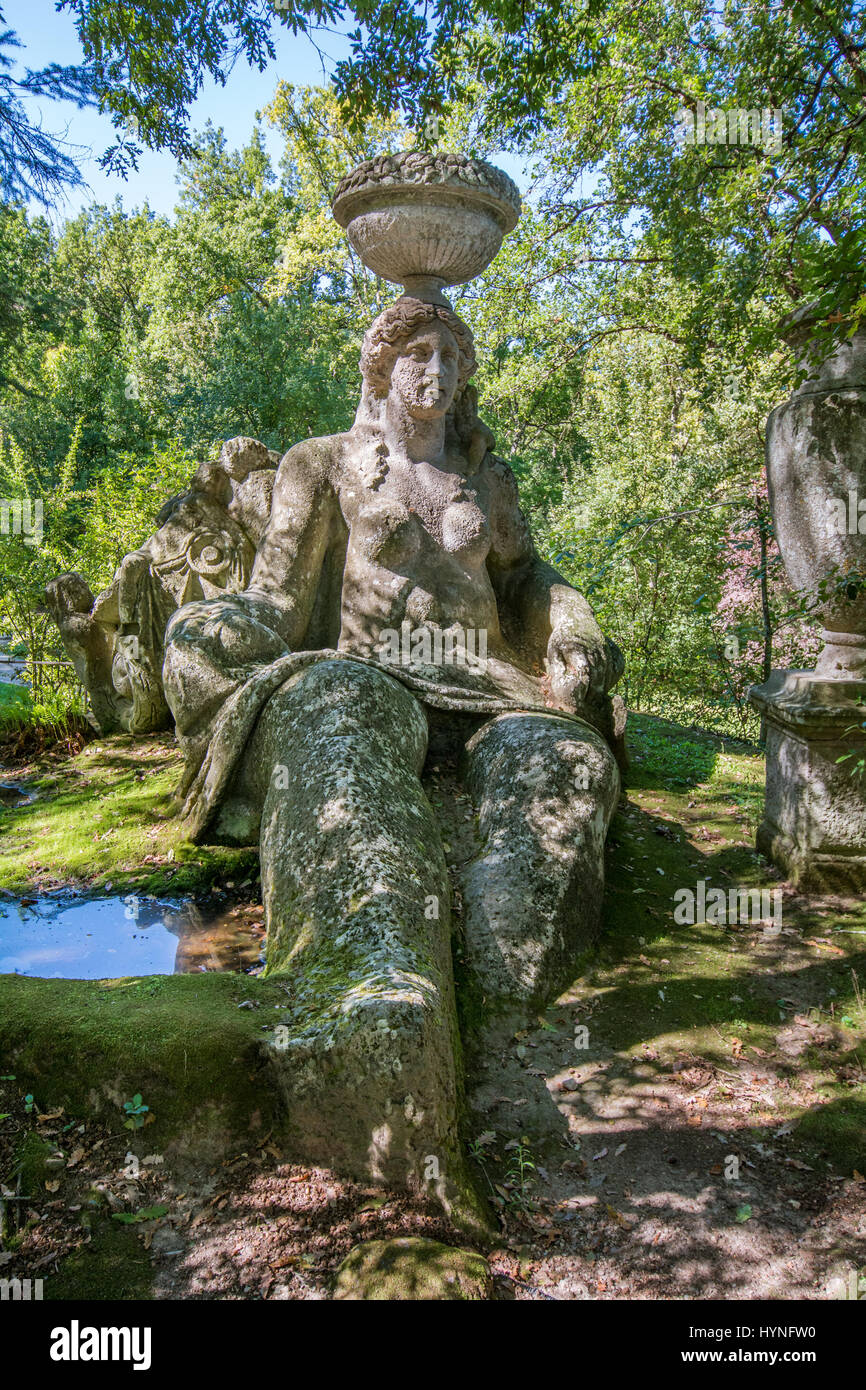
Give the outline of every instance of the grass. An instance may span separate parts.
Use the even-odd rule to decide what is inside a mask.
[[[60,762],[44,763],[26,778],[27,790],[38,793],[36,801],[16,809],[0,809],[0,834],[4,846],[0,861],[0,889],[19,893],[66,881],[102,888],[111,883],[118,891],[136,889],[154,893],[202,891],[214,882],[248,879],[257,873],[258,857],[255,850],[194,846],[185,838],[182,825],[170,815],[171,796],[180,776],[182,759],[179,750],[164,734],[142,738],[120,735],[88,743],[79,754]]]
[[[29,691],[25,687],[7,682],[0,682],[0,719],[4,711],[11,711],[21,708],[26,709],[30,703]]]

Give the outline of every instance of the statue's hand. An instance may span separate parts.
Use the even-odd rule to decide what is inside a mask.
[[[271,615],[262,603],[248,602],[246,593],[196,601],[187,604],[173,615],[166,630],[166,644],[171,642],[196,647],[219,669],[238,670],[250,665],[263,665],[277,659],[288,651],[286,644],[264,620]]]
[[[622,654],[616,644],[603,637],[600,632],[586,633],[579,631],[573,622],[553,630],[548,644],[547,665],[551,696],[560,707],[578,713],[590,706],[600,705],[609,689],[615,684],[625,667]]]

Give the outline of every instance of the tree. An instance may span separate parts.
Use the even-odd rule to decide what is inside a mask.
[[[438,0],[429,23],[430,6],[418,7],[409,0],[152,0],[145,6],[127,0],[61,0],[60,7],[72,12],[101,109],[109,112],[121,136],[103,157],[103,165],[120,172],[136,166],[142,146],[168,149],[179,158],[188,158],[195,148],[188,127],[188,111],[207,76],[223,86],[234,63],[242,57],[261,72],[276,55],[272,34],[275,23],[312,38],[326,28],[354,18],[360,26],[351,34],[353,57],[336,65],[335,86],[342,100],[348,126],[360,131],[371,114],[388,115],[398,107],[421,120],[432,110],[442,110],[441,79],[435,53],[470,16],[466,0]]]
[[[635,242],[682,281],[702,289],[690,333],[714,332],[722,319],[743,318],[749,305],[770,299],[781,310],[814,299],[827,317],[852,323],[866,311],[863,278],[866,226],[866,16],[862,0],[748,0],[719,7],[715,0],[691,0],[673,8],[663,0],[613,0],[593,17],[591,47],[599,58],[585,75],[564,79],[559,54],[577,17],[586,14],[581,0],[567,0],[561,29],[550,34],[549,73],[528,87],[519,56],[504,37],[472,28],[461,40],[467,84],[476,75],[475,129],[533,152],[538,176],[537,196],[553,228],[571,224],[583,230],[584,255],[633,256]],[[690,142],[683,113],[693,120]],[[698,126],[699,102],[707,119]]]
[[[13,56],[11,51],[23,47],[13,31],[5,28],[0,34],[0,193],[4,202],[26,202],[29,198],[48,206],[63,188],[83,186],[83,178],[69,150],[58,137],[51,135],[29,121],[22,97],[42,97],[72,101],[79,108],[94,104],[90,73],[86,66],[77,67],[52,64],[38,71],[27,68],[22,78],[12,76]],[[4,20],[0,10],[0,26]]]

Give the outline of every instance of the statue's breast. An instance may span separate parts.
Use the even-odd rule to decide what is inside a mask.
[[[422,548],[425,538],[424,529],[420,518],[400,501],[385,498],[362,506],[351,527],[351,549],[363,554],[369,561],[388,569],[396,571],[403,568]]]
[[[490,530],[488,521],[483,511],[471,497],[464,494],[446,506],[441,519],[442,548],[466,562],[483,563],[489,550],[490,542]]]
[[[458,562],[461,568],[473,569],[483,566],[490,548],[491,536],[489,522],[472,488],[452,485],[447,490],[397,489],[364,498],[351,523],[351,548],[372,563],[397,573],[414,574],[420,564],[425,567],[447,557]]]

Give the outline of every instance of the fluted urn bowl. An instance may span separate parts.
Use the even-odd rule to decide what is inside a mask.
[[[442,302],[442,288],[471,280],[488,266],[501,247],[503,237],[516,225],[520,212],[520,193],[508,175],[486,162],[461,155],[410,151],[398,154],[378,156],[359,165],[339,183],[331,206],[335,219],[346,231],[348,240],[368,268],[386,280],[402,284],[407,292],[431,302]]]

